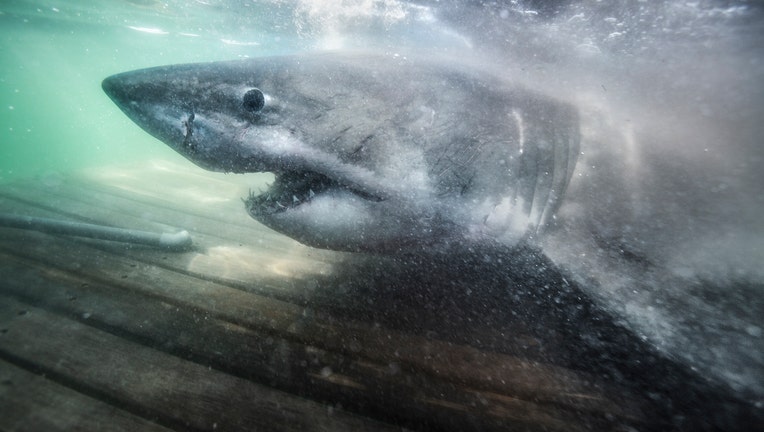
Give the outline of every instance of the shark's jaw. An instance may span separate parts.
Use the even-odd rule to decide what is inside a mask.
[[[291,210],[311,202],[317,197],[335,192],[342,191],[353,193],[362,199],[373,202],[383,201],[381,197],[349,187],[325,175],[308,171],[301,172],[297,171],[274,171],[275,179],[265,191],[255,194],[251,191],[249,195],[244,201],[248,214],[258,220],[269,217],[273,217],[277,214]]]

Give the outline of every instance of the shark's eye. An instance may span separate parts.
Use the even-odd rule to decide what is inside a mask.
[[[256,88],[252,88],[245,93],[242,100],[242,104],[244,108],[248,111],[252,113],[256,113],[262,110],[265,104],[265,99],[264,95],[262,91]]]

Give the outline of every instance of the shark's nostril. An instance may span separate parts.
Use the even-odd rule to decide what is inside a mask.
[[[187,120],[183,121],[183,125],[185,129],[185,133],[184,137],[183,146],[186,148],[193,150],[193,144],[191,140],[193,133],[193,122],[195,118],[195,113],[191,112],[188,117]]]

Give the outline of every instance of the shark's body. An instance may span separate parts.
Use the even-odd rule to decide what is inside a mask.
[[[681,395],[675,400],[704,422],[703,412],[717,404],[702,381],[688,397],[685,373],[673,366],[663,370],[636,352],[645,348],[641,333],[670,354],[745,389],[762,368],[758,350],[744,348],[761,344],[728,324],[729,314],[701,303],[699,317],[725,324],[699,333],[694,320],[674,325],[655,305],[685,311],[697,301],[689,295],[699,284],[691,268],[675,264],[695,250],[706,251],[724,229],[722,217],[703,219],[693,215],[697,208],[710,209],[708,179],[714,177],[713,165],[703,160],[693,165],[678,149],[695,140],[663,141],[652,137],[646,127],[639,139],[595,115],[561,101],[514,85],[510,77],[487,73],[449,61],[382,55],[325,54],[161,67],[118,74],[104,80],[103,89],[134,122],[202,168],[226,172],[273,172],[277,178],[267,191],[246,200],[246,211],[261,223],[309,245],[328,249],[390,253],[451,251],[453,247],[466,246],[480,262],[501,263],[501,271],[516,266],[532,286],[524,295],[539,296],[538,304],[565,323],[571,334],[582,333],[574,344],[590,345],[603,356],[598,360],[584,348],[573,349],[585,364],[625,359],[627,372],[642,376],[645,390]],[[570,288],[571,282],[620,313],[641,336],[624,338],[621,326],[598,328],[606,320],[593,313],[588,328],[580,308],[585,294]],[[546,259],[565,272],[548,294],[550,279],[538,279],[549,267]],[[483,253],[485,245],[513,248],[520,244],[532,246],[491,257]],[[670,404],[656,400],[668,419],[674,415]],[[541,260],[526,260],[521,250],[547,256]],[[644,294],[659,299],[645,304],[637,297]],[[526,311],[529,321],[550,322]],[[561,297],[569,298],[572,308],[558,305]],[[760,329],[741,320],[737,328]],[[687,167],[698,165],[690,178]]]
[[[277,178],[267,191],[246,200],[247,210],[255,219],[308,245],[336,250],[394,252],[448,247],[474,241],[513,245],[545,230],[560,203],[578,158],[579,135],[577,112],[572,106],[510,84],[508,80],[443,61],[414,60],[392,55],[323,55],[265,58],[242,61],[169,66],[118,74],[104,80],[103,89],[134,122],[201,167],[222,172],[273,172]]]

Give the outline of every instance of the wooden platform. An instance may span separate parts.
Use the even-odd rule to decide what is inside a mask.
[[[331,431],[392,430],[620,430],[653,422],[639,394],[594,375],[538,360],[554,335],[542,343],[519,324],[497,319],[509,313],[479,294],[481,286],[459,286],[457,295],[447,277],[438,274],[410,275],[413,265],[395,259],[335,253],[307,248],[260,225],[247,216],[239,199],[267,177],[212,174],[187,164],[157,161],[134,167],[109,168],[0,186],[0,211],[154,231],[189,230],[195,249],[180,253],[123,244],[0,228],[0,431],[107,430],[327,430]]]

